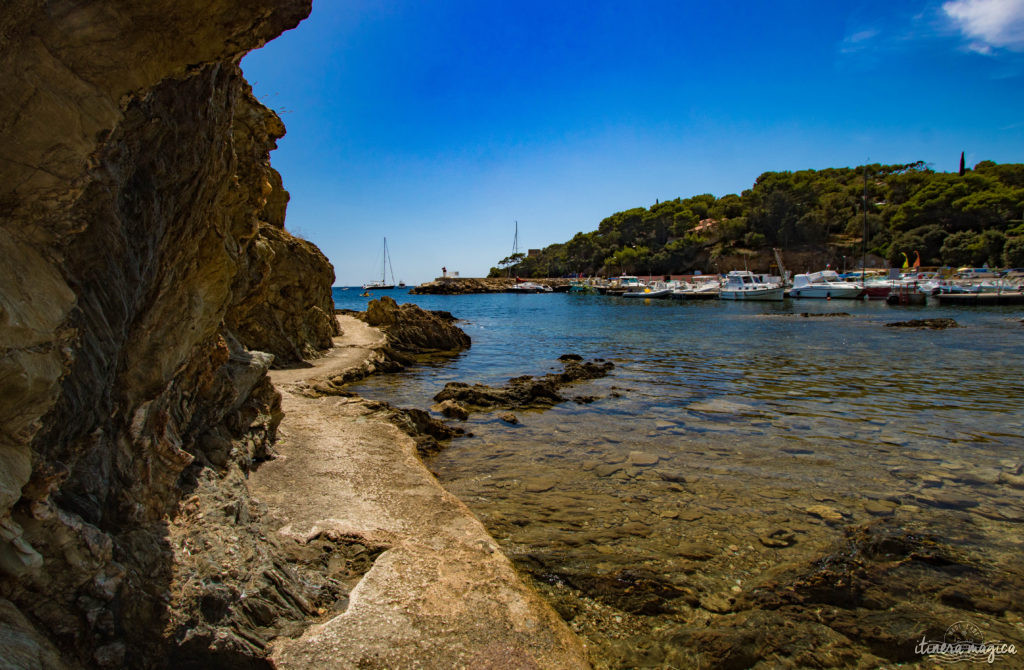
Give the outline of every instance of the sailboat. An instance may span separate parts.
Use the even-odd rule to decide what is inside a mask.
[[[381,280],[373,280],[362,285],[363,290],[369,290],[373,289],[380,290],[395,289],[394,275],[387,247],[386,237],[384,238],[381,277]],[[390,271],[391,277],[391,282],[387,284],[387,272]]]

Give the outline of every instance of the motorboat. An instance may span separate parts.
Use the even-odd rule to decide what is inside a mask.
[[[719,293],[719,298],[723,300],[745,300],[768,301],[783,301],[785,290],[781,283],[765,281],[764,278],[746,270],[735,270],[729,272],[726,276],[725,282]]]
[[[519,280],[517,277],[517,282],[513,287],[509,288],[509,292],[516,293],[548,293],[553,291],[552,287],[533,282]]]
[[[588,281],[578,280],[574,280],[570,282],[569,289],[569,293],[576,294],[598,294],[598,289],[593,284]]]
[[[636,289],[628,290],[620,296],[626,298],[663,299],[668,298],[672,295],[673,287],[662,282],[653,282],[651,285]]]
[[[680,287],[673,290],[672,295],[672,299],[689,300],[716,299],[719,297],[721,285],[717,279],[713,279],[694,284],[687,283]]]
[[[604,289],[604,293],[608,295],[623,295],[628,292],[636,292],[641,291],[647,287],[637,276],[623,275],[612,279],[610,285]]]
[[[788,293],[791,298],[806,298],[829,299],[835,298],[856,299],[861,297],[864,293],[864,286],[858,283],[842,281],[836,272],[831,270],[824,270],[818,272],[797,274],[794,278],[794,282]]]

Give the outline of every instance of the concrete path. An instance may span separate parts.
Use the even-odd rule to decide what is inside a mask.
[[[260,467],[251,477],[251,489],[285,525],[280,532],[302,541],[328,529],[388,547],[351,593],[347,611],[307,630],[300,638],[275,641],[271,659],[279,668],[587,668],[584,650],[579,640],[539,596],[522,582],[485,528],[459,500],[445,491],[417,457],[414,442],[357,398],[308,398],[294,393],[299,383],[334,376],[365,361],[383,341],[381,334],[350,316],[338,316],[345,334],[335,341],[336,348],[310,368],[271,372],[272,379],[282,394],[285,417],[280,429],[279,458]]]

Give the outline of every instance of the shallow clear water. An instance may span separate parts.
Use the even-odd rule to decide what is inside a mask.
[[[1019,566],[1022,492],[1006,485],[1000,473],[1014,473],[1024,458],[1024,313],[1018,308],[909,308],[862,301],[786,301],[782,303],[639,301],[567,294],[521,295],[412,296],[394,290],[393,298],[456,314],[473,341],[472,349],[451,359],[402,374],[373,377],[353,387],[358,393],[400,406],[430,408],[432,397],[448,380],[500,384],[514,375],[542,374],[558,367],[557,356],[570,352],[614,361],[612,375],[565,390],[565,395],[598,395],[593,404],[564,403],[550,410],[518,412],[521,425],[507,425],[491,413],[473,414],[467,424],[474,437],[456,440],[428,464],[446,486],[476,512],[517,563],[539,580],[583,588],[569,576],[610,574],[639,565],[697,593],[700,599],[739,594],[785,565],[819,556],[852,525],[894,514],[899,526],[926,528],[994,566]],[[938,331],[884,327],[887,322],[940,316],[955,318],[962,327]],[[615,667],[640,662],[626,652],[595,639],[598,663]],[[705,605],[665,609],[677,620],[693,623],[717,608]],[[775,531],[794,534],[796,546],[780,548],[758,541]],[[367,298],[335,289],[337,306],[361,309]],[[691,545],[696,542],[713,550],[694,572]],[[640,625],[630,644],[642,646],[653,633]],[[849,317],[800,317],[801,312],[849,312]]]

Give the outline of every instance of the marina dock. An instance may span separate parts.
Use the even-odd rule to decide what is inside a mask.
[[[981,306],[1004,305],[1024,305],[1024,292],[991,292],[989,293],[959,293],[939,294],[933,297],[939,305],[948,306]]]

